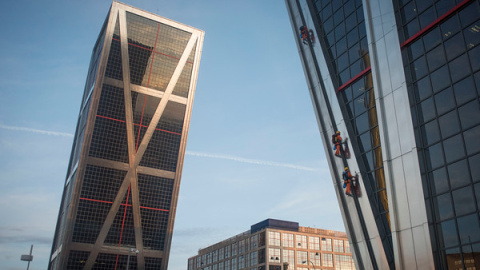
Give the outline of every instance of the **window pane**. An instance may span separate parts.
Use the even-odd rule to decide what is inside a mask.
[[[470,73],[470,66],[469,59],[467,54],[465,54],[461,56],[454,60],[449,63],[449,66],[451,73],[452,82],[456,82]]]
[[[451,87],[448,87],[448,88],[435,95],[435,103],[437,110],[438,114],[440,115],[454,108],[455,106],[455,101],[453,92]]]
[[[431,173],[432,180],[434,184],[433,186],[434,188],[433,193],[439,194],[449,190],[449,188],[447,174],[445,167],[436,170]]]
[[[455,163],[448,166],[448,173],[449,175],[451,188],[454,189],[456,188],[470,183],[470,177],[466,160],[462,160],[460,161]]]
[[[433,5],[431,8],[422,13],[419,17],[420,22],[420,26],[422,29],[426,27],[437,18],[436,17],[435,11]],[[419,2],[423,2],[421,1],[416,1]]]
[[[355,121],[356,128],[357,130],[357,134],[363,133],[363,132],[368,130],[369,129],[368,114],[369,113],[364,113],[356,118]]]
[[[462,136],[460,134],[448,139],[443,141],[443,145],[445,154],[446,162],[448,163],[456,160],[465,156],[465,152],[464,149]]]
[[[480,151],[480,126],[478,126],[474,128],[464,132],[463,135],[464,137],[467,154],[472,154],[477,152]]]
[[[450,193],[445,193],[447,194],[440,195],[435,198],[436,206],[437,208],[439,221],[444,220],[450,218],[454,216],[451,197]]]
[[[444,246],[447,247],[454,246],[458,245],[457,231],[456,229],[454,220],[450,220],[442,223],[440,229],[440,233],[443,237]]]
[[[480,43],[480,31],[479,33],[480,27],[480,21],[477,21],[477,22],[471,25],[463,31],[465,38],[465,44],[467,44],[467,49],[473,48],[474,47]]]
[[[468,55],[471,62],[471,64],[473,71],[478,71],[476,70],[480,69],[480,57],[477,56],[480,54],[480,46],[477,46],[477,47],[469,51]]]
[[[443,155],[443,150],[442,145],[443,144],[439,143],[438,144],[431,146],[425,150],[425,156],[427,164],[428,169],[436,168],[444,164]]]
[[[472,213],[476,211],[475,200],[473,196],[472,187],[474,187],[470,185],[466,187],[452,192],[453,199],[455,208],[455,212],[456,216],[464,215],[465,214]]]
[[[456,33],[460,30],[460,26],[457,15],[455,15],[446,21],[447,22],[442,23],[441,28],[443,38],[446,39],[450,37]],[[438,14],[442,14],[444,13],[440,13]]]
[[[463,53],[465,50],[465,42],[461,33],[459,33],[454,36],[448,40],[444,42],[445,50],[445,51],[447,55],[447,60],[451,60]]]
[[[438,125],[436,120],[434,120],[422,126],[421,127],[421,132],[424,144],[425,145],[429,145],[433,143],[438,141],[440,139],[440,135]]]
[[[436,69],[445,64],[446,62],[445,55],[443,50],[443,46],[439,46],[437,47],[428,53],[427,52],[427,57],[428,65],[431,71]]]
[[[431,86],[430,79],[428,76],[416,82],[414,85],[415,97],[416,95],[417,101],[418,101],[422,100],[430,96],[432,92],[432,88]]]
[[[367,132],[359,136],[360,146],[359,144],[361,152],[363,152],[372,148],[371,137],[371,133],[369,132]]]
[[[480,180],[480,165],[479,167],[480,161],[480,154],[475,155],[475,156],[468,158],[471,172],[471,177],[474,183],[475,182],[479,182]],[[480,197],[478,197],[479,202],[480,201]]]
[[[432,73],[431,72],[431,76],[432,88],[434,92],[437,92],[441,90],[450,85],[450,78],[449,71],[447,66],[443,66],[443,67]]]
[[[438,27],[428,33],[423,37],[423,41],[425,45],[425,50],[427,51],[439,44],[440,44],[441,40],[440,31]]]
[[[460,22],[461,20],[461,25],[465,27],[466,26],[470,24],[476,20],[480,17],[480,10],[478,6],[478,3],[472,3],[471,5],[459,12]]]
[[[454,85],[455,98],[457,103],[457,105],[461,105],[470,100],[476,97],[476,88],[472,77],[470,76],[465,79],[462,80]]]
[[[426,62],[425,57],[418,58],[420,59],[414,61],[411,66],[412,75],[414,80],[418,79],[422,77],[427,74],[428,70]]]
[[[417,15],[415,6],[414,1],[412,1],[404,7],[402,8],[400,12],[402,20],[405,22],[407,22],[413,18]]]
[[[421,55],[424,54],[423,43],[421,39],[418,40],[412,43],[407,47],[407,51],[410,61],[415,59]]]
[[[418,115],[420,122],[420,123],[429,121],[435,117],[435,109],[433,101],[433,98],[429,98],[419,104],[418,109]]]
[[[480,123],[480,105],[478,101],[479,100],[474,100],[459,108],[460,121],[463,129],[466,129]]]
[[[444,115],[439,118],[439,123],[442,136],[444,138],[448,137],[460,131],[460,128],[457,114],[456,110],[451,111],[451,112]],[[458,146],[461,147],[461,145]]]
[[[480,228],[478,220],[478,214],[474,214],[472,215],[461,218],[458,219],[458,228],[461,241],[462,244],[465,244],[475,242],[479,240],[480,240]]]
[[[475,186],[474,190],[475,188],[475,195],[477,199],[476,202],[477,200],[477,207],[480,209],[480,183],[478,183],[473,186]]]

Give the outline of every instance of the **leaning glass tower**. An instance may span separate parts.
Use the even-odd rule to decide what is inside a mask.
[[[82,101],[62,198],[51,254],[49,269],[125,269],[128,262],[130,269],[167,269],[180,182],[195,88],[204,34],[202,31],[114,1],[93,50]]]

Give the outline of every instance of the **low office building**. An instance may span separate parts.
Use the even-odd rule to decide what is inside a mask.
[[[284,270],[331,269],[355,269],[355,267],[346,233],[342,232],[299,226],[297,222],[284,221],[272,219],[268,219],[251,226],[250,230],[227,239],[205,248],[199,250],[198,254],[188,259],[188,270],[235,270],[239,269],[260,270]]]

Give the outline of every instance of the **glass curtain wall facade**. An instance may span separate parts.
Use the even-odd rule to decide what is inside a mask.
[[[373,87],[363,6],[362,0],[336,1],[318,0],[309,2],[310,14],[317,30],[319,42],[325,54],[324,56],[328,64],[333,84],[337,89],[337,96],[351,141],[357,154],[357,161],[365,187],[365,192],[369,199],[376,222],[390,267],[394,268],[394,264],[389,216],[389,210],[383,166],[383,162],[375,101],[375,92]],[[344,160],[345,167],[348,167],[348,162]]]
[[[480,182],[478,166],[480,160],[480,0],[413,0],[373,1],[351,0],[336,1],[322,0],[286,0],[298,49],[304,68],[339,202],[358,268],[381,269],[478,269],[480,265]],[[346,165],[359,174],[358,189],[351,197],[345,197],[341,174]],[[351,156],[334,156],[330,137],[339,130],[352,151]],[[300,27],[307,27],[311,33],[301,36]]]
[[[425,203],[427,207],[429,228],[435,262],[437,269],[480,269],[480,223],[479,218],[480,196],[480,98],[480,1],[404,1],[394,0],[395,12],[401,45],[403,61],[416,140],[424,190]]]
[[[132,7],[114,1],[93,50],[81,107],[54,238],[49,269],[125,269],[128,261],[130,269],[167,269],[184,155],[204,33],[199,30]]]

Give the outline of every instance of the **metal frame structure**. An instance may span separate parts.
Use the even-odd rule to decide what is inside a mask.
[[[49,269],[67,269],[70,251],[83,251],[84,269],[100,269],[96,264],[99,254],[112,254],[117,255],[115,270],[119,262],[119,256],[129,257],[131,246],[122,243],[123,228],[128,207],[132,208],[135,249],[139,251],[134,261],[137,269],[167,269],[182,170],[192,107],[204,34],[203,31],[172,21],[151,13],[114,1],[111,7],[104,29],[100,35],[99,40],[104,41],[101,50],[93,90],[87,84],[79,120],[88,110],[88,116],[83,137],[81,137],[81,127],[77,127],[76,138],[72,150],[71,167],[68,174],[56,231]],[[162,54],[174,59],[176,65],[164,89],[156,89],[143,85],[134,84],[131,80],[132,54],[128,49],[140,46],[129,38],[127,16],[127,12],[158,24],[155,44],[149,53],[149,83],[156,55]],[[181,104],[184,109],[181,133],[161,130],[180,137],[178,148],[178,154],[174,171],[140,164],[148,148],[158,142],[152,142],[152,138],[158,130],[159,123],[167,110],[167,105],[174,103]],[[89,155],[96,122],[98,118],[124,123],[126,136],[126,162]],[[118,184],[118,188],[112,201],[105,201],[81,197],[84,190],[85,173],[89,165],[102,167],[124,172],[124,176]],[[80,203],[85,201],[111,204],[93,243],[74,241],[71,236],[78,230],[76,226]],[[139,174],[173,180],[169,209],[161,209],[143,206],[139,188]],[[157,249],[144,247],[144,223],[147,216],[141,214],[144,209],[168,212],[164,246]],[[125,119],[115,119],[99,115],[97,113],[104,85],[109,85],[123,90]],[[166,36],[159,36],[160,25],[185,33],[190,37],[178,58],[156,51],[157,40],[170,38]],[[141,116],[142,120],[147,100],[161,100],[151,108],[154,112],[148,125],[134,123],[134,105],[132,101],[132,93],[145,94],[145,99]],[[112,54],[111,50],[116,26],[119,36],[121,63],[121,80],[104,76]],[[122,206],[125,206],[123,217],[122,229],[118,246],[108,245],[105,241]],[[191,66],[191,75],[188,79],[189,84],[186,97],[177,95],[174,91],[187,63]],[[77,144],[81,144],[80,156],[76,165],[73,152]],[[156,263],[147,263],[145,258],[157,258]],[[102,44],[97,41],[97,46]]]

